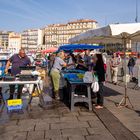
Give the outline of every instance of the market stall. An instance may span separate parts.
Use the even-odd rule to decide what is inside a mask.
[[[18,86],[20,85],[24,85],[24,88],[26,88],[26,91],[29,95],[29,99],[27,109],[31,110],[31,103],[33,98],[35,97],[39,97],[39,103],[43,108],[44,104],[44,100],[42,95],[43,87],[43,80],[42,76],[43,76],[41,72],[35,71],[36,66],[28,66],[26,67],[20,67],[21,71],[20,74],[15,75],[17,76],[13,76],[9,74],[4,74],[4,75],[0,81],[0,84],[1,88],[6,85],[14,85]],[[7,93],[8,92],[3,92],[3,94],[1,90],[1,92],[3,103],[4,104],[8,106],[6,107],[10,110],[16,110],[20,109],[18,108],[19,106],[21,110],[22,109],[22,105],[17,105],[17,103],[15,105],[15,102],[19,102],[17,99],[12,99],[5,101],[4,98],[3,99],[5,93]],[[22,103],[22,99],[20,99],[21,101]],[[8,103],[9,101],[10,103],[10,104]]]
[[[63,87],[65,90],[64,94],[63,95],[65,100],[66,98],[69,103],[72,112],[74,110],[74,106],[76,103],[83,102],[87,103],[89,110],[92,110],[91,99],[91,86],[92,82],[90,81],[85,82],[83,79],[85,74],[87,70],[82,70],[75,68],[77,69],[67,69],[62,71],[61,74],[62,76],[61,81],[64,81],[60,83],[66,83],[63,86]],[[64,45],[59,47],[58,51],[62,51],[62,50],[66,52],[74,52],[76,50],[86,50],[101,49],[104,47],[102,46],[93,45],[81,44],[70,44],[68,45]],[[94,77],[94,73],[92,76]]]
[[[40,80],[42,79],[38,78],[37,80],[27,81],[28,80],[22,81],[18,79],[13,80],[15,81],[7,81],[1,80],[0,83],[1,87],[3,85],[16,85],[14,84],[21,85],[27,84],[31,85],[35,85],[36,86],[40,101],[41,104],[45,103],[44,102],[42,95],[43,94],[40,94],[41,89],[40,84]],[[30,95],[29,96],[28,106],[31,110],[31,103],[33,96],[32,97],[33,92],[32,92],[28,94]],[[30,91],[30,89],[27,90]],[[30,88],[29,86],[28,88]]]
[[[85,71],[79,70],[65,70],[64,72],[63,70],[61,74],[62,76],[65,80],[66,81],[66,85],[65,85],[67,90],[67,94],[64,94],[64,98],[69,102],[71,111],[75,110],[74,109],[74,105],[77,103],[82,102],[86,102],[88,104],[89,110],[92,110],[91,101],[91,96],[90,87],[91,83],[87,83],[83,82],[83,78]],[[81,94],[81,90],[82,88],[82,91],[86,91],[82,93]],[[83,87],[85,89],[86,87],[86,90],[83,90]]]
[[[93,29],[79,35],[74,37],[69,40],[70,43],[96,43],[100,44],[117,43],[121,43],[123,45],[124,49],[124,55],[127,49],[127,45],[131,43],[132,42],[139,42],[140,40],[140,23],[128,23],[126,24],[111,24],[104,27],[102,27],[97,29]],[[119,104],[119,108],[121,106],[128,106],[127,101],[128,99],[133,109],[133,107],[127,94],[127,73],[126,71],[127,65],[125,60],[125,92],[124,96],[120,102]],[[126,59],[126,54],[125,57]]]

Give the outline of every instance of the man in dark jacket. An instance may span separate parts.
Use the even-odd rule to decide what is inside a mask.
[[[128,67],[130,76],[134,77],[133,76],[134,72],[133,74],[133,69],[135,65],[135,58],[134,60],[133,56],[130,55],[130,57],[128,63]]]

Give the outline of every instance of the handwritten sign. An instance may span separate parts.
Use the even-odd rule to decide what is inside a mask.
[[[23,103],[22,105],[22,100],[20,99],[11,99],[13,100],[9,100],[8,99],[7,104],[8,111],[17,110],[18,110],[22,109]]]

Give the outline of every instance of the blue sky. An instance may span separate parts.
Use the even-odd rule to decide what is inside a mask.
[[[4,0],[0,0],[0,30],[13,30],[19,32],[25,29],[32,28],[38,28],[43,27],[49,24],[58,23],[67,23],[67,22],[72,20],[85,18],[88,19],[92,19],[96,20],[99,24],[101,26],[103,26],[112,23],[120,23],[135,22],[136,12],[136,0]],[[138,13],[140,13],[140,0],[137,0],[138,2]],[[139,16],[138,21],[140,21],[140,17]]]

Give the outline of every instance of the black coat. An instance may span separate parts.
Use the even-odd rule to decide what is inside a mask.
[[[131,66],[135,67],[133,66],[135,66],[135,62],[134,58],[130,58],[128,63],[128,67]]]
[[[104,65],[97,63],[96,64],[94,68],[95,72],[96,71],[98,78],[99,82],[104,82],[105,80],[105,72]]]

